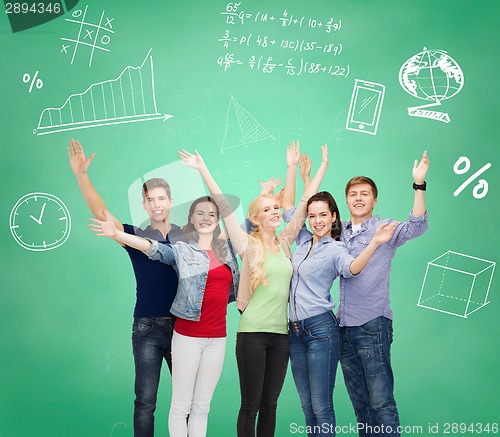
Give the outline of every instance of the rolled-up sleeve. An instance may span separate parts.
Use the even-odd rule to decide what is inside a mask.
[[[151,244],[150,248],[144,252],[149,258],[153,260],[157,260],[169,265],[173,265],[176,264],[175,250],[173,245],[163,243],[159,243],[154,240],[149,240]]]
[[[353,276],[353,275],[350,269],[350,264],[354,261],[354,257],[348,253],[346,246],[342,243],[337,242],[337,248],[335,257],[333,259],[334,267],[339,274],[345,278],[349,278]]]
[[[410,240],[420,236],[428,229],[428,215],[427,210],[424,215],[420,216],[414,216],[411,211],[407,222],[403,222],[398,224],[395,231],[394,235],[392,239],[394,245],[398,247]]]

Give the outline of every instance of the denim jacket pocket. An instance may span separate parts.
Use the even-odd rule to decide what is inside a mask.
[[[187,257],[187,255],[184,259],[184,262],[189,266],[199,265],[201,264],[201,260],[193,257]]]

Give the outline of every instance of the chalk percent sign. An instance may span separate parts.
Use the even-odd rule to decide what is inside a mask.
[[[456,197],[468,186],[482,174],[491,167],[491,163],[487,163],[473,174],[458,187],[453,194]],[[453,167],[455,174],[460,175],[468,172],[470,168],[470,159],[464,156],[460,156],[455,163]],[[477,199],[483,198],[487,195],[488,189],[488,182],[484,179],[479,179],[477,185],[473,189],[473,196]]]
[[[39,71],[36,71],[32,78],[31,78],[30,74],[26,73],[23,76],[23,83],[27,83],[31,81],[29,89],[30,94],[32,90],[34,85],[35,85],[37,89],[39,89],[43,87],[43,82],[39,77],[37,80],[37,78]]]

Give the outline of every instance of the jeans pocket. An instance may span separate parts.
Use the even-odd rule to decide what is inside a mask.
[[[153,329],[154,325],[154,321],[150,321],[146,319],[139,319],[134,321],[133,326],[132,336],[141,336],[149,334]]]
[[[374,337],[378,337],[380,334],[382,330],[382,323],[381,317],[372,320],[358,327],[363,334],[369,335]]]
[[[314,339],[329,339],[333,334],[337,335],[337,327],[332,319],[331,321],[323,321],[316,323],[318,324],[313,324],[307,327],[306,331],[309,336]]]

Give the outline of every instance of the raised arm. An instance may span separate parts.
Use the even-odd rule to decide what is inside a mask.
[[[303,226],[305,221],[307,210],[307,200],[313,195],[317,193],[328,167],[328,149],[326,144],[321,147],[322,151],[322,161],[319,168],[310,184],[305,190],[303,195],[297,206],[297,208],[290,222],[286,226],[280,234],[284,238],[288,241],[290,245],[293,243]]]
[[[296,192],[296,182],[297,166],[301,157],[299,152],[300,146],[298,140],[296,144],[293,140],[288,147],[287,145],[286,161],[287,163],[287,171],[283,196],[282,206],[284,211],[286,211],[294,207]]]
[[[92,223],[89,224],[90,230],[94,232],[96,236],[111,238],[121,244],[129,246],[141,251],[145,252],[150,248],[152,243],[147,239],[123,232],[124,231],[117,228],[111,216],[108,211],[105,210],[101,212],[105,220],[94,219],[90,219]]]
[[[96,219],[90,219],[92,223],[89,224],[89,228],[94,232],[96,236],[102,236],[110,238],[120,243],[144,252],[149,258],[171,265],[176,264],[176,260],[174,246],[147,239],[130,234],[116,228],[114,223],[108,211],[103,211],[104,221]]]
[[[328,148],[326,144],[321,147],[322,153],[322,161],[319,168],[309,186],[304,189],[304,193],[303,198],[307,196],[307,199],[318,192],[319,188],[328,168]]]
[[[94,217],[100,220],[106,220],[106,218],[103,214],[103,211],[107,210],[105,203],[92,184],[88,175],[88,169],[95,155],[93,152],[87,159],[79,141],[71,140],[70,142],[70,147],[67,148],[71,168],[77,180],[81,192]],[[108,214],[112,219],[117,229],[123,231],[123,226],[121,222],[108,212]]]
[[[429,159],[427,155],[427,151],[424,151],[420,163],[418,163],[418,160],[415,160],[412,172],[414,182],[416,186],[425,186],[425,178],[427,174],[429,166]],[[412,212],[414,216],[423,216],[426,211],[425,195],[425,191],[417,188],[415,191],[414,199],[414,203]]]
[[[300,175],[303,181],[304,189],[305,190],[307,189],[311,182],[310,175],[312,167],[312,161],[307,154],[303,153],[300,157],[299,165],[300,171]]]
[[[237,253],[242,256],[248,244],[248,235],[240,226],[237,220],[235,213],[225,195],[224,195],[205,164],[200,154],[196,150],[194,155],[184,150],[182,150],[177,153],[187,166],[191,167],[199,171],[210,193],[219,207],[225,226],[232,244]]]
[[[366,248],[354,259],[350,265],[350,270],[352,274],[358,274],[366,265],[371,258],[378,246],[385,243],[391,239],[395,229],[398,222],[392,222],[389,224],[385,223],[379,226],[376,231],[372,239]]]

